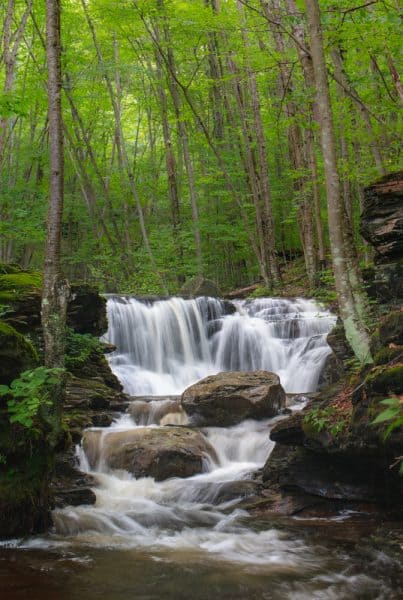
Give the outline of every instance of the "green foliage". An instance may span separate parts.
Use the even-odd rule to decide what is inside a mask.
[[[89,334],[80,334],[75,332],[69,328],[66,333],[65,364],[67,370],[73,370],[78,369],[90,358],[91,354],[96,353],[103,354],[103,346],[99,339]]]
[[[387,407],[387,408],[380,412],[372,422],[373,425],[385,424],[388,423],[388,425],[384,432],[383,436],[384,440],[388,439],[393,431],[403,426],[403,397],[392,397],[380,401],[381,404]],[[403,477],[403,458],[399,457],[394,465],[400,463],[399,472]]]
[[[330,406],[322,408],[319,407],[310,409],[308,413],[304,417],[304,422],[312,427],[317,432],[327,431],[334,437],[345,431],[348,425],[348,421],[345,417],[341,418],[334,407]]]
[[[383,423],[390,421],[390,422],[384,433],[384,439],[387,439],[395,429],[400,428],[403,424],[403,399],[398,397],[393,397],[380,401],[380,404],[387,406],[387,408],[379,413],[376,418],[372,422],[373,425]]]
[[[19,272],[15,273],[0,274],[0,301],[4,302],[11,301],[15,301],[24,297],[25,294],[33,290],[39,290],[42,285],[42,276],[40,273],[32,272]]]
[[[331,303],[337,301],[337,294],[335,290],[335,282],[333,272],[331,269],[323,269],[318,274],[318,284],[316,288],[312,291],[312,295],[319,300],[326,303]]]
[[[251,298],[257,298],[270,297],[271,293],[272,293],[267,287],[263,286],[259,286],[248,296]]]
[[[52,400],[49,396],[49,387],[58,383],[62,374],[64,373],[64,369],[55,368],[51,369],[42,366],[37,368],[23,373],[8,386],[4,385],[0,385],[0,397],[6,398],[9,421],[12,424],[18,424],[29,430],[29,434],[35,437],[40,436],[40,430],[38,422],[40,414],[44,407],[48,407],[52,405]]]

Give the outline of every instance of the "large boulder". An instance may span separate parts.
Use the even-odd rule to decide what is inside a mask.
[[[286,395],[277,375],[266,371],[244,372],[232,371],[210,376],[187,388],[182,395],[182,405],[185,411],[198,426],[229,426],[234,425],[246,419],[255,419],[259,420],[275,416],[286,404]]]
[[[105,434],[99,430],[90,430],[85,432],[83,439],[83,447],[92,469],[99,465],[114,469],[125,469],[137,477],[143,477],[152,476],[157,482],[173,477],[189,477],[202,472],[208,459],[216,459],[215,451],[204,436],[199,432],[183,427],[168,427],[154,428],[140,427],[124,431],[112,431]]]

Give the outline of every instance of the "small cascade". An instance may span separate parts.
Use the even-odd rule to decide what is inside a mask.
[[[117,351],[109,356],[111,368],[123,383],[126,392],[132,395],[180,395],[186,387],[207,376],[221,371],[236,370],[246,371],[263,369],[277,373],[286,392],[306,393],[315,391],[324,362],[330,350],[326,342],[326,336],[335,324],[335,317],[312,300],[268,298],[229,302],[217,299],[202,297],[191,300],[179,298],[146,302],[130,297],[109,296],[107,305],[109,328],[105,338],[117,347]]]
[[[240,501],[259,497],[260,484],[254,474],[263,466],[274,444],[270,439],[270,429],[282,416],[260,421],[246,420],[232,427],[181,428],[187,422],[178,396],[186,387],[205,376],[224,370],[248,370],[265,369],[277,372],[287,390],[302,392],[314,390],[324,361],[329,351],[325,337],[336,319],[313,302],[305,300],[264,299],[231,303],[211,298],[188,300],[176,298],[146,303],[136,299],[112,296],[108,300],[109,329],[105,338],[118,348],[110,357],[111,367],[130,394],[136,395],[127,412],[108,428],[93,428],[85,431],[82,445],[78,450],[81,470],[91,473],[97,482],[95,506],[66,507],[52,512],[56,535],[80,544],[141,550],[162,556],[210,556],[216,561],[248,565],[267,570],[278,564],[283,567],[307,570],[307,549],[283,541],[281,533],[272,529],[256,531],[245,523],[247,513],[240,508]],[[196,470],[182,472],[182,460],[191,461],[200,448],[201,461]],[[161,471],[142,470],[151,455],[153,469],[176,468],[160,478]],[[184,436],[184,454],[178,453]],[[301,404],[294,403],[292,410],[300,409]]]

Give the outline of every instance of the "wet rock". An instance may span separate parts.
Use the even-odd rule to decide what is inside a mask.
[[[336,355],[333,351],[326,357],[325,362],[318,381],[318,389],[322,389],[339,381],[342,377],[345,371],[343,363]]]
[[[351,359],[354,355],[352,350],[346,338],[343,324],[340,318],[338,318],[336,325],[328,334],[326,340],[331,349],[338,360],[343,362],[343,361]]]
[[[305,439],[305,435],[302,426],[304,414],[300,412],[298,412],[283,420],[276,424],[272,429],[270,433],[270,439],[281,444],[290,445],[302,445]]]
[[[285,406],[286,396],[277,375],[266,371],[244,372],[233,372],[220,373],[202,380],[186,389],[182,396],[182,405],[185,411],[191,418],[194,423],[200,426],[229,426],[234,425],[246,419],[262,419],[274,416]]]
[[[96,486],[96,480],[90,475],[79,470],[77,459],[72,448],[62,454],[57,455],[54,473],[51,486],[55,507],[60,508],[68,505],[75,506],[83,504],[91,505],[96,503],[96,496],[91,488]]]
[[[125,403],[129,398],[123,392],[119,392],[106,386],[103,382],[97,379],[82,379],[69,374],[66,383],[64,406],[65,410],[79,410],[88,409],[100,411],[111,408],[111,402]]]
[[[161,481],[171,477],[190,477],[204,470],[205,461],[209,459],[215,459],[215,451],[202,434],[196,431],[182,427],[144,428],[143,427],[125,431],[109,432],[102,436],[100,431],[85,431],[83,439],[83,446],[91,466],[94,467],[100,461],[111,469],[123,469],[127,470],[137,477],[153,477],[157,481]]]
[[[240,481],[232,481],[218,484],[214,495],[213,502],[216,504],[232,501],[237,499],[244,500],[247,498],[257,497],[261,490],[262,486],[259,482],[248,480],[242,480]]]
[[[180,404],[180,397],[172,396],[162,400],[154,399],[150,401],[142,400],[137,400],[129,404],[128,411],[135,423],[141,425],[160,424],[163,419],[169,415],[183,415],[183,410]]]
[[[297,489],[308,494],[325,498],[349,501],[390,502],[400,493],[398,489],[387,473],[387,462],[381,459],[378,463],[364,458],[358,458],[334,456],[313,452],[305,448],[277,445],[272,452],[263,469],[262,479],[267,484],[278,484],[282,490],[293,490]]]

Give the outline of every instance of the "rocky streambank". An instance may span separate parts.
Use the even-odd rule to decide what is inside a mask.
[[[276,425],[270,435],[276,445],[260,474],[267,500],[253,510],[285,514],[315,514],[319,507],[329,515],[344,509],[375,511],[401,520],[401,504],[403,497],[403,426],[388,430],[393,421],[391,417],[374,424],[375,419],[391,405],[401,407],[403,390],[403,312],[401,306],[403,227],[403,173],[396,173],[382,179],[366,190],[362,219],[362,233],[375,250],[375,267],[367,273],[369,293],[377,303],[374,309],[374,319],[378,324],[372,327],[371,350],[374,363],[358,371],[351,369],[352,353],[346,341],[340,320],[326,339],[334,352],[329,356],[321,378],[322,390],[302,411]],[[395,419],[402,418],[403,408],[395,408]]]

